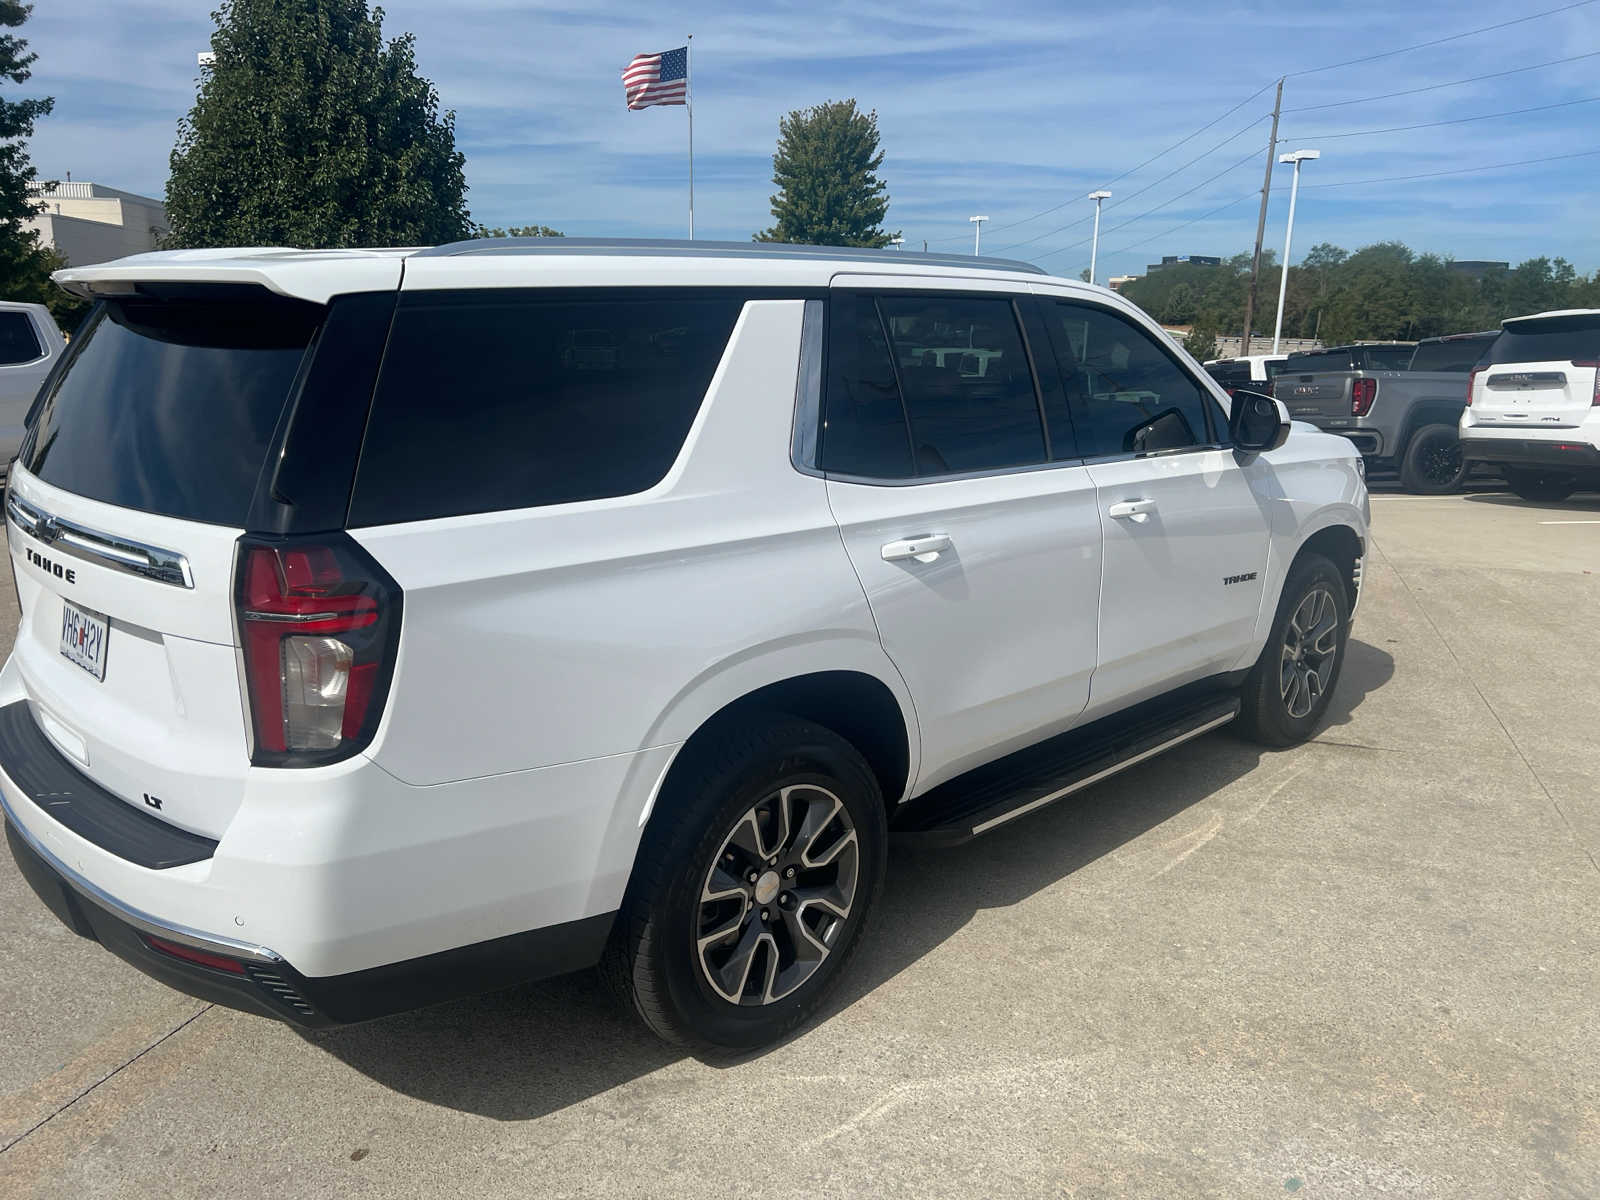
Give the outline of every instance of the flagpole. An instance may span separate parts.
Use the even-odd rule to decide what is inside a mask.
[[[688,122],[689,186],[689,239],[694,241],[694,176],[693,143],[692,71],[692,34],[688,34],[686,42],[686,103]]]

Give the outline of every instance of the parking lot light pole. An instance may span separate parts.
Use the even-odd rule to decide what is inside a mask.
[[[1283,261],[1280,271],[1280,285],[1272,349],[1273,355],[1279,352],[1284,307],[1299,177],[1302,162],[1320,158],[1320,150],[1302,149],[1280,155],[1279,163],[1293,164],[1293,175],[1285,238]]]
[[[1101,206],[1104,199],[1109,197],[1113,194],[1107,190],[1096,190],[1086,197],[1095,201],[1095,209],[1093,231],[1091,246],[1091,261],[1089,279],[1091,285],[1095,284],[1097,261],[1098,240],[1100,229]]]
[[[975,227],[974,248],[974,256],[978,255],[981,242],[981,231],[982,223],[990,218],[986,215],[974,215],[969,218],[970,222],[974,223]]]
[[[903,247],[905,239],[901,236],[895,236],[890,239],[890,244],[894,246],[897,250],[903,250]]]

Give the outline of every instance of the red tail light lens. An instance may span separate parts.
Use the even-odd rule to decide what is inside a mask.
[[[1591,401],[1591,406],[1600,406],[1600,360],[1574,360],[1573,366],[1580,368],[1595,369],[1597,373]]]
[[[241,539],[236,574],[236,612],[253,744],[252,761],[260,766],[312,766],[345,759],[369,743],[382,711],[399,639],[401,591],[396,583],[351,538],[336,535],[310,543]]]
[[[1378,380],[1370,378],[1362,378],[1352,381],[1351,406],[1352,415],[1359,417],[1365,416],[1370,410],[1377,394]]]
[[[1482,367],[1475,367],[1470,371],[1468,382],[1466,397],[1466,406],[1471,408],[1475,388],[1476,380],[1479,374],[1487,368]]]

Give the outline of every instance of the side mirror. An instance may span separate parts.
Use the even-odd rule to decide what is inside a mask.
[[[1243,453],[1256,454],[1274,450],[1284,445],[1290,430],[1290,417],[1284,405],[1272,397],[1259,393],[1239,389],[1233,394],[1228,424],[1230,437],[1235,448]]]

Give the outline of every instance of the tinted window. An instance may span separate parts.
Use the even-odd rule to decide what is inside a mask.
[[[1506,326],[1492,344],[1483,360],[1487,364],[1538,362],[1591,362],[1600,359],[1600,313],[1529,321],[1520,321]]]
[[[1384,346],[1362,347],[1359,352],[1367,370],[1407,370],[1415,348],[1409,345],[1401,346]]]
[[[1251,365],[1247,362],[1226,361],[1207,365],[1205,368],[1210,375],[1226,388],[1248,387],[1252,381]]]
[[[884,295],[877,300],[892,344],[920,475],[985,471],[1046,462],[1045,439],[1034,383],[1011,301],[1005,298],[931,297]]]
[[[1060,302],[1049,306],[1049,321],[1081,454],[1090,457],[1175,450],[1210,443],[1202,389],[1151,336],[1119,315],[1091,306]]]
[[[1416,348],[1410,362],[1409,370],[1467,374],[1475,366],[1492,339],[1485,337],[1474,337],[1420,342]]]
[[[44,480],[73,493],[117,505],[215,524],[243,525],[271,437],[323,309],[297,301],[119,302],[97,310],[74,339],[69,366],[46,395],[21,453],[24,466]]]
[[[681,449],[742,308],[742,298],[723,295],[570,294],[476,291],[461,293],[411,293],[401,298],[373,402],[350,514],[350,525],[363,526],[627,495],[660,482]]]
[[[43,351],[32,323],[27,314],[19,311],[0,311],[0,366],[31,362],[43,356]]]
[[[1273,380],[1288,369],[1289,363],[1285,360],[1265,362],[1264,367],[1265,377],[1268,382]]]
[[[823,469],[834,473],[884,479],[906,478],[915,474],[909,436],[890,351],[875,304],[870,296],[842,293],[831,297],[828,314],[825,413],[818,460]]]
[[[1291,355],[1282,366],[1280,370],[1280,374],[1303,374],[1354,370],[1354,361],[1350,349],[1326,350]]]

